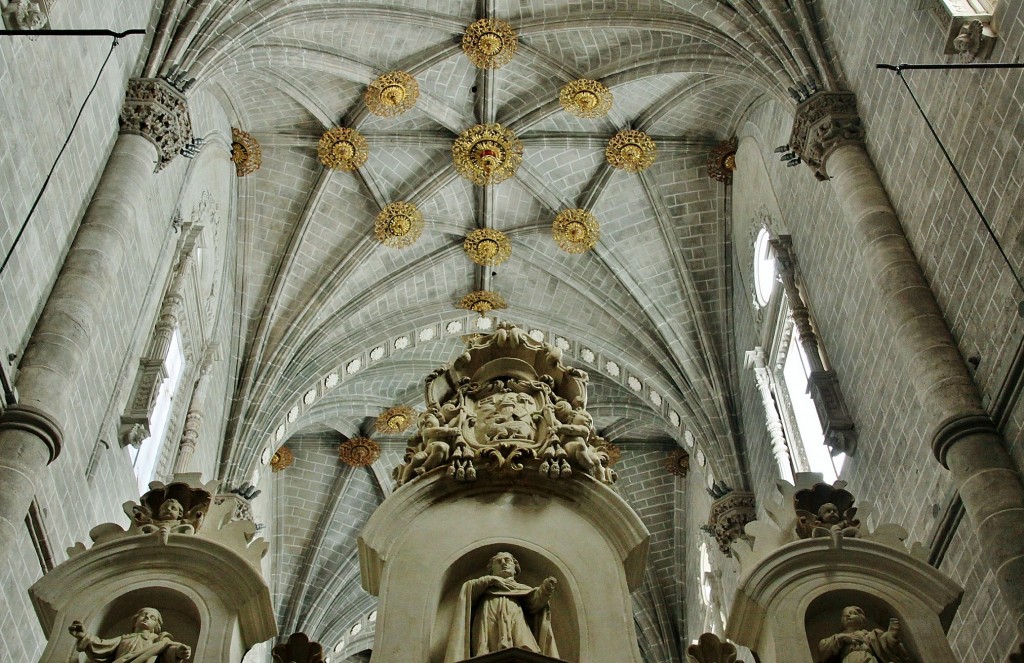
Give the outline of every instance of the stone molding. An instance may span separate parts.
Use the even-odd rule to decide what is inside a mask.
[[[948,419],[940,424],[932,438],[931,443],[933,454],[943,467],[948,469],[947,460],[948,451],[963,438],[978,435],[988,435],[1001,438],[999,431],[990,416],[985,413],[973,413]]]
[[[63,443],[63,432],[58,422],[52,416],[40,409],[24,404],[15,404],[6,408],[0,415],[0,432],[7,430],[17,430],[29,433],[33,435],[43,442],[47,449],[49,456],[48,464],[53,462],[59,456]]]
[[[823,92],[816,93],[798,105],[789,142],[790,149],[813,169],[816,179],[823,180],[829,179],[826,168],[827,160],[839,147],[849,144],[861,144],[864,140],[864,129],[857,111],[855,94],[851,92]]]
[[[120,132],[142,136],[153,144],[159,153],[156,173],[166,167],[192,138],[192,129],[187,101],[184,96],[163,79],[137,78],[129,81],[119,119]]]

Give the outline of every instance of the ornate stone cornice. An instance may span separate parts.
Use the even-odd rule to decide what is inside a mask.
[[[170,163],[178,153],[193,137],[187,102],[184,96],[162,79],[138,78],[129,81],[119,120],[120,133],[140,135],[150,141],[158,150],[158,162],[155,171],[160,171]]]
[[[853,143],[862,143],[864,139],[864,128],[857,112],[855,95],[850,92],[817,92],[797,107],[789,144],[790,149],[813,169],[817,178],[821,180],[828,179],[826,168],[827,159],[840,146]]]
[[[44,411],[24,404],[14,404],[5,409],[0,415],[0,431],[7,430],[18,430],[29,433],[39,438],[45,445],[49,453],[48,463],[52,463],[58,456],[62,448],[63,436],[61,428],[57,421]]]

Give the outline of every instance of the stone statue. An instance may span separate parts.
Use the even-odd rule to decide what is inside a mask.
[[[85,653],[89,662],[94,663],[170,663],[191,659],[191,649],[187,645],[174,641],[169,633],[162,631],[163,620],[157,609],[144,607],[135,614],[133,620],[133,632],[110,639],[101,639],[88,634],[80,621],[73,621],[68,631],[77,641],[76,650]]]
[[[843,631],[821,640],[819,644],[819,651],[822,657],[822,663],[914,663],[912,659],[903,646],[900,638],[901,628],[899,620],[890,618],[888,630],[870,629],[864,611],[858,606],[848,606],[842,610]]]
[[[140,531],[147,534],[158,533],[165,544],[170,533],[185,534],[194,534],[203,516],[202,512],[186,514],[181,502],[173,498],[167,498],[160,505],[156,517],[152,517],[147,509],[142,505],[135,507],[134,517],[140,527]]]
[[[452,663],[503,649],[520,648],[557,658],[558,654],[551,625],[549,601],[557,582],[555,578],[549,576],[537,588],[516,582],[515,577],[520,571],[519,563],[509,552],[499,552],[489,560],[489,574],[466,582],[461,587],[448,643],[445,663]]]

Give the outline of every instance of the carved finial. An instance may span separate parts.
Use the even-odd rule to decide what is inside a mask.
[[[318,642],[312,641],[303,633],[296,632],[289,636],[288,640],[275,646],[272,650],[272,658],[274,663],[323,663],[323,648]]]
[[[686,652],[687,663],[734,663],[737,659],[737,651],[735,646],[727,642],[722,642],[714,633],[704,633],[699,636],[697,643],[688,646]]]

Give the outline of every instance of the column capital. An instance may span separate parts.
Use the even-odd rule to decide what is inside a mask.
[[[10,406],[0,414],[0,432],[7,430],[18,430],[29,433],[37,437],[47,448],[49,455],[48,463],[52,463],[58,456],[62,448],[63,438],[61,427],[55,419],[43,410],[23,404],[16,404]]]
[[[1001,438],[1001,434],[990,416],[982,411],[977,413],[966,413],[960,416],[952,417],[942,422],[932,437],[931,443],[933,454],[943,467],[949,469],[947,462],[947,455],[950,449],[962,439],[970,436],[979,435],[991,436],[997,439]]]
[[[129,80],[119,120],[120,132],[142,136],[152,143],[158,151],[157,171],[166,167],[192,138],[192,130],[186,98],[165,80],[150,78],[137,78]]]
[[[864,129],[857,111],[855,94],[851,92],[828,92],[822,91],[813,95],[798,105],[789,142],[790,149],[814,170],[816,178],[823,181],[829,178],[826,169],[827,159],[840,147],[851,143],[860,144],[864,139]]]

